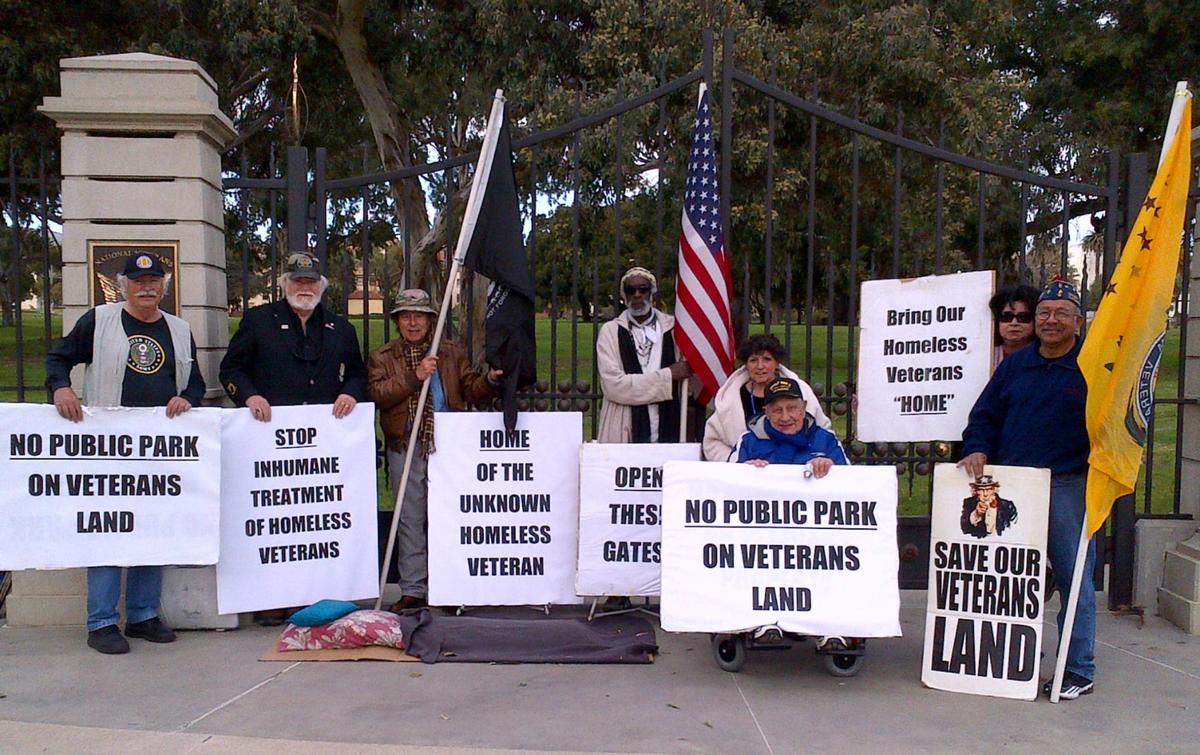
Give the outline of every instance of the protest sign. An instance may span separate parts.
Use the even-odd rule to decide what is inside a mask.
[[[436,450],[430,455],[428,468],[429,484],[428,540],[429,562],[429,602],[434,605],[511,605],[579,603],[574,589],[578,532],[578,496],[579,448],[582,441],[582,415],[574,412],[519,413],[515,430],[505,432],[502,413],[436,413],[434,422]]]
[[[900,635],[896,527],[897,483],[894,467],[836,466],[822,479],[805,477],[805,465],[773,465],[763,468],[742,464],[669,461],[664,464],[661,624],[667,631],[728,633],[775,625],[786,631],[815,636],[887,637]]]
[[[960,440],[972,406],[990,377],[992,349],[992,317],[987,305],[993,289],[994,271],[982,271],[920,278],[867,281],[861,287],[860,349],[857,392],[859,402],[857,439],[868,442],[887,441]]]
[[[87,408],[80,424],[61,418],[53,406],[0,403],[0,524],[0,570],[43,569],[112,565],[212,564],[217,561],[220,481],[219,409],[195,409],[168,420],[164,408]]]
[[[984,474],[973,483],[964,471],[950,464],[938,464],[934,469],[929,580],[922,676],[922,683],[934,689],[1028,700],[1037,698],[1047,561],[1045,553],[1048,522],[1050,471],[1023,467],[986,466]]]
[[[660,587],[662,464],[668,460],[696,460],[700,458],[700,444],[611,444],[589,443],[580,447],[580,497],[578,569],[575,591],[580,595],[658,596]]]
[[[363,402],[343,419],[334,418],[330,405],[274,406],[269,423],[255,420],[248,409],[228,410],[223,421],[221,555],[217,568],[218,609],[221,614],[308,605],[322,599],[356,600],[378,596],[378,556],[374,405]]]

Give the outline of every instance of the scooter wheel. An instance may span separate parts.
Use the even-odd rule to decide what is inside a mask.
[[[740,635],[713,635],[712,640],[712,651],[717,664],[721,669],[727,672],[738,672],[744,666],[746,658],[746,646],[744,637]]]
[[[823,660],[826,671],[831,675],[837,677],[851,677],[856,675],[862,667],[864,656],[860,654],[855,655],[831,653],[823,656]]]

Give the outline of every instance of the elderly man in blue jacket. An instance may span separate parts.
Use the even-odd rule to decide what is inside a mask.
[[[807,413],[807,407],[801,387],[796,380],[784,377],[771,381],[764,390],[764,412],[752,421],[735,450],[738,462],[763,467],[769,464],[808,464],[816,477],[823,477],[834,464],[848,464],[847,459],[838,439],[832,432],[818,425],[814,417]]]

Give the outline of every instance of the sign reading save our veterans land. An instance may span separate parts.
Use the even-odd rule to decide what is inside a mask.
[[[502,413],[436,413],[435,418],[435,450],[428,459],[429,495],[428,530],[429,602],[434,605],[533,605],[577,603],[575,584],[578,513],[579,448],[582,441],[582,416],[575,412],[520,412],[514,431],[505,431]]]
[[[270,423],[255,420],[248,409],[227,410],[224,415],[222,466],[221,556],[217,568],[218,609],[221,614],[308,605],[322,599],[356,600],[378,596],[378,556],[374,405],[363,402],[342,420],[333,417],[331,405],[272,406]]]
[[[0,403],[0,544],[0,569],[46,569],[109,565],[213,564],[217,561],[220,477],[220,411],[196,408],[170,420],[162,408],[86,408],[82,423],[62,419],[52,405]]]
[[[1050,473],[1047,469],[986,465],[984,474],[973,482],[964,471],[951,464],[939,464],[934,469],[929,580],[922,680],[929,687],[958,692],[1028,700],[1037,698],[1047,565],[1045,552],[1048,522]]]
[[[867,281],[861,287],[860,350],[858,369],[858,439],[864,441],[898,442],[944,440],[960,440],[971,408],[990,376],[992,352],[992,317],[987,303],[993,291],[994,272],[982,271],[920,278]]]
[[[899,637],[898,554],[896,544],[897,481],[894,467],[836,466],[822,479],[805,477],[806,466],[776,465],[760,468],[743,464],[669,461],[664,465],[661,619],[663,629],[682,632],[739,632],[771,624],[797,634],[857,637]]]

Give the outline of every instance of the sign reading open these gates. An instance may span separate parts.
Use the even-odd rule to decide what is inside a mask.
[[[334,418],[330,405],[272,406],[270,422],[255,421],[248,409],[227,410],[223,417],[221,554],[217,569],[218,611],[223,614],[311,604],[322,599],[356,600],[378,596],[378,528],[375,457],[374,404],[362,402],[345,418]]]
[[[578,571],[575,590],[582,596],[657,596],[660,592],[662,465],[666,460],[698,460],[701,454],[699,444],[628,444],[586,443],[580,447],[580,503]]]
[[[661,619],[663,629],[681,632],[739,632],[773,624],[788,632],[819,636],[878,637],[900,636],[897,542],[896,538],[897,481],[894,467],[836,466],[822,479],[806,477],[806,465],[773,465],[761,469],[745,464],[669,461],[664,465]]]
[[[863,283],[858,378],[858,440],[896,442],[961,439],[970,410],[990,377],[992,352],[992,319],[988,304],[993,289],[994,271],[984,271],[918,278],[869,281]]]
[[[428,464],[429,490],[428,532],[429,602],[434,605],[529,605],[578,603],[575,586],[579,501],[579,448],[582,441],[582,416],[575,412],[520,412],[514,431],[505,431],[501,413],[464,412],[435,414],[435,447]]]
[[[983,475],[972,481],[965,472],[951,464],[937,464],[934,471],[928,599],[926,619],[922,683],[936,689],[1033,701],[1038,695],[1040,658],[1047,566],[1046,553],[1050,480],[1049,469],[986,465]]]
[[[164,408],[87,408],[82,423],[62,419],[52,405],[0,404],[0,569],[48,569],[107,565],[122,566],[181,564],[211,564],[217,562],[220,480],[220,410],[195,409],[168,420]]]

